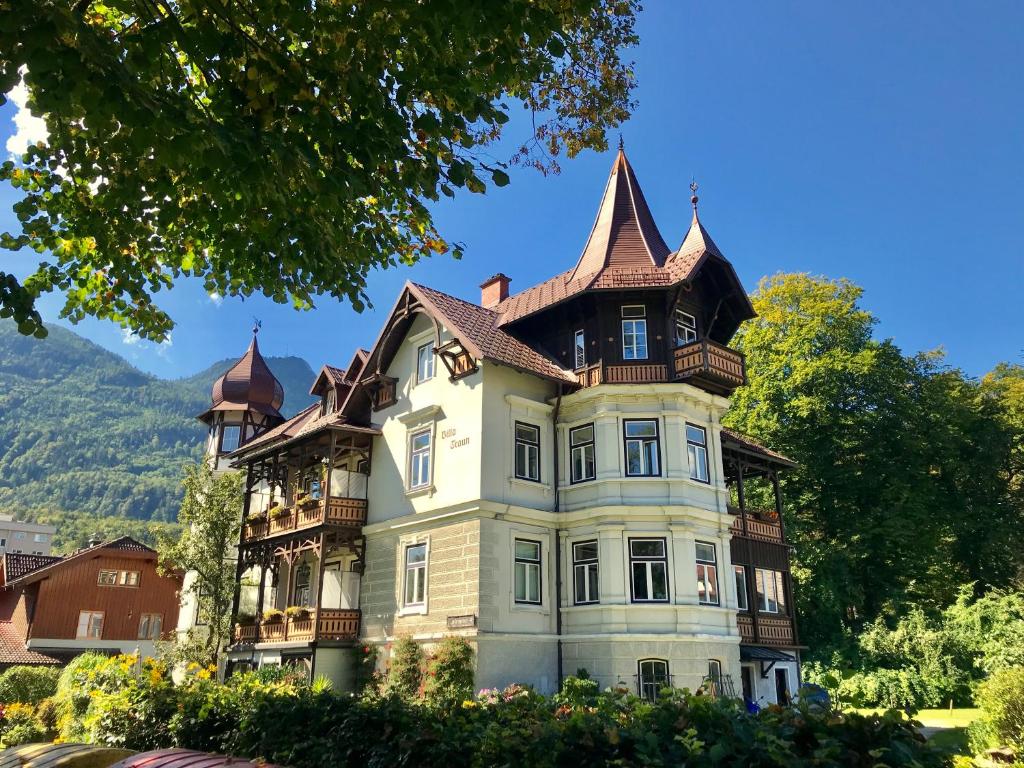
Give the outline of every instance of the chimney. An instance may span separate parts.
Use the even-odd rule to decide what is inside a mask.
[[[90,548],[98,546],[102,543],[102,538],[98,532],[91,535],[88,541],[88,545]]]
[[[499,272],[485,281],[481,286],[481,305],[485,308],[492,308],[508,297],[509,291],[510,278],[504,274]]]

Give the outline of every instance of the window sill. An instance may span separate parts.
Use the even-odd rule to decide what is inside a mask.
[[[509,484],[542,490],[546,496],[552,492],[552,488],[550,484],[541,481],[537,481],[511,476],[508,479]]]
[[[517,602],[513,600],[512,605],[512,610],[514,611],[548,615],[551,611],[543,604],[523,603]]]
[[[400,617],[404,616],[423,615],[428,615],[428,610],[426,605],[418,605],[416,606],[409,606],[401,608],[396,614]]]
[[[436,490],[435,485],[431,484],[429,485],[410,489],[405,491],[405,496],[408,498],[414,498],[424,496],[432,496]]]

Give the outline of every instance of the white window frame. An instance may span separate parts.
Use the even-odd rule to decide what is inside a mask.
[[[621,310],[622,347],[624,360],[648,360],[648,341],[646,311],[646,305],[622,305]]]
[[[543,545],[540,540],[516,537],[513,540],[513,599],[515,604],[538,606],[543,604]],[[519,554],[519,544],[535,546],[536,558]],[[530,573],[535,573],[536,595],[531,597],[530,590]],[[520,571],[523,575],[522,583],[525,591],[520,595],[519,589],[520,583]]]
[[[119,573],[118,585],[126,587],[138,587],[140,583],[141,575],[140,571],[130,571],[124,570]]]
[[[222,424],[220,431],[219,453],[230,453],[236,450],[241,446],[242,436],[242,425],[238,424]],[[237,430],[237,438],[231,447],[225,447],[225,436],[229,430]]]
[[[97,640],[102,639],[103,626],[105,615],[103,611],[82,610],[79,614],[78,624],[76,630],[76,639]]]
[[[596,424],[592,422],[588,424],[579,425],[569,430],[570,459],[570,483],[574,484],[594,480],[596,476]],[[575,443],[575,436],[579,431],[590,429],[591,436],[589,440],[583,440]],[[587,471],[587,458],[589,448],[590,472]],[[582,470],[577,474],[577,459]]]
[[[696,341],[698,337],[696,317],[690,313],[680,308],[676,308],[674,315],[674,325],[675,345],[676,347],[688,345]]]
[[[417,384],[423,383],[434,378],[435,374],[435,342],[432,340],[416,347],[416,380]]]
[[[695,541],[696,572],[698,599],[699,604],[715,606],[720,605],[721,597],[719,589],[718,574],[717,547],[713,542]],[[702,546],[711,548],[711,559],[701,556],[699,551]],[[701,586],[703,585],[705,598],[701,598]],[[707,597],[713,593],[713,600]]]
[[[738,610],[747,611],[750,609],[746,575],[746,565],[733,564],[733,568],[736,588]]]
[[[627,477],[661,477],[660,433],[659,419],[655,418],[623,419],[624,470]],[[629,428],[631,424],[649,423],[654,425],[654,435],[634,436],[629,436]],[[638,444],[640,452],[641,468],[639,472],[630,472],[630,446],[633,442]],[[647,445],[654,443],[654,462],[656,466],[651,467],[650,455],[647,450]]]
[[[32,540],[36,543],[46,543],[48,539],[46,534],[42,533],[35,533]]]
[[[627,540],[629,567],[630,592],[631,602],[638,603],[669,603],[671,598],[671,588],[669,574],[668,551],[667,539],[661,537],[632,537]],[[661,544],[661,556],[634,555],[634,544],[656,542]],[[654,575],[657,565],[661,565],[665,596],[661,598],[653,597]],[[634,575],[638,565],[643,567],[647,589],[647,596],[642,597],[637,595],[637,580]]]
[[[757,605],[759,613],[774,614],[785,614],[786,606],[783,572],[764,568],[755,568],[755,587],[757,594]]]
[[[119,571],[106,569],[101,569],[98,574],[97,579],[97,586],[118,586],[120,577]]]
[[[637,661],[638,697],[652,702],[657,700],[660,690],[671,685],[671,675],[669,669],[669,663],[666,659],[646,658]],[[660,665],[663,671],[660,676],[655,673],[655,665]],[[645,664],[651,673],[649,679],[645,679]]]
[[[514,478],[535,482],[541,482],[541,429],[538,425],[516,420],[513,425],[514,445]],[[532,440],[520,436],[520,428],[527,431],[532,431],[536,437]],[[523,466],[519,466],[522,452]]]
[[[576,371],[587,366],[586,343],[586,334],[584,329],[580,329],[574,332],[574,365]]]
[[[599,541],[595,539],[590,539],[572,543],[573,589],[573,597],[574,605],[581,605],[598,604],[600,600],[600,588]],[[593,557],[580,557],[577,548],[592,545],[595,549]],[[592,581],[594,588],[593,595],[591,591]]]
[[[409,453],[407,489],[411,491],[431,487],[433,475],[433,426],[410,431],[408,439],[408,449]],[[414,448],[416,438],[426,435],[427,443],[425,448]],[[426,460],[426,470],[423,469],[423,460],[424,456]]]
[[[427,603],[427,596],[429,553],[429,546],[427,541],[411,541],[404,543],[402,551],[402,609],[425,611]],[[412,551],[421,547],[423,551],[423,561],[409,562]],[[410,586],[414,594],[410,596]]]
[[[162,627],[163,615],[159,613],[142,613],[140,619],[138,633],[138,639],[143,640],[159,640],[162,635]],[[155,618],[156,629],[154,633],[154,620]]]
[[[707,431],[705,427],[687,422],[685,426],[686,445],[689,468],[689,475],[691,480],[708,484],[710,483],[710,473]],[[691,437],[691,430],[699,432],[701,436],[699,440]]]

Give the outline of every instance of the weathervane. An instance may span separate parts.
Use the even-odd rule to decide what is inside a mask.
[[[691,200],[695,212],[697,208],[698,198],[697,194],[698,186],[697,182],[695,180],[691,180],[690,188],[692,193]]]
[[[253,317],[254,323],[252,330],[253,335],[256,336],[260,330],[262,326],[262,321],[255,317]]]
[[[618,147],[619,151],[623,151],[624,149],[624,141],[622,133],[620,131],[619,136]]]

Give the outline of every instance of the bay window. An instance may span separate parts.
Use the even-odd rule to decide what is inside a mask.
[[[660,452],[658,434],[658,421],[654,419],[648,420],[625,420],[624,425],[624,434],[626,469],[626,476],[660,476]]]
[[[587,541],[585,542],[577,542],[572,545],[574,582],[574,603],[578,605],[595,603],[599,601],[598,541]]]
[[[669,602],[668,583],[667,551],[665,539],[629,539],[629,548],[631,584],[632,602]]]
[[[569,434],[570,452],[570,483],[577,483],[594,479],[596,475],[595,436],[595,429],[593,423],[571,429]]]
[[[714,544],[703,542],[696,542],[696,572],[699,603],[707,605],[719,605],[716,550]]]
[[[709,482],[707,439],[706,430],[702,427],[686,423],[686,440],[690,474],[690,478],[705,483]]]
[[[515,478],[536,481],[540,481],[540,427],[516,421],[515,426]]]
[[[515,538],[514,545],[514,598],[516,603],[541,604],[541,542]]]

